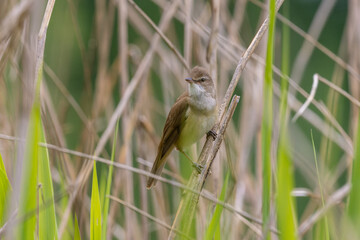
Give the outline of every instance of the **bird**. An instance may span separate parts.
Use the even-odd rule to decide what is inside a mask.
[[[217,117],[217,108],[216,91],[214,83],[210,75],[205,68],[197,66],[191,70],[189,77],[185,78],[187,85],[187,89],[183,94],[178,97],[168,114],[163,130],[161,139],[157,150],[157,154],[151,170],[151,174],[160,175],[166,162],[168,156],[173,150],[175,148],[179,151],[184,154],[187,159],[190,160],[193,166],[200,173],[203,167],[191,160],[191,159],[184,151],[200,139],[207,133],[215,138],[216,134],[211,130],[215,124]],[[146,188],[150,189],[156,184],[157,180],[152,177],[148,177]]]

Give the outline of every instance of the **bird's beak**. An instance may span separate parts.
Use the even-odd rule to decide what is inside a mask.
[[[193,83],[193,79],[190,77],[184,79],[189,83]]]

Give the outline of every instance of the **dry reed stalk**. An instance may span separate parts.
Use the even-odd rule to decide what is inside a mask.
[[[360,31],[356,23],[360,20],[360,5],[358,1],[354,0],[349,0],[349,10],[346,29],[347,49],[349,61],[349,65],[353,67],[355,71],[360,72],[360,56],[356,53],[360,53],[360,43],[359,41]],[[356,130],[359,126],[358,127],[359,117],[359,109],[353,105],[351,107],[350,126],[349,131],[353,140],[356,136]],[[349,76],[349,82],[351,95],[358,100],[360,97],[360,84],[354,76]]]
[[[128,73],[128,30],[127,26],[128,22],[128,5],[126,0],[120,0],[118,3],[118,19],[119,29],[118,36],[119,40],[118,45],[118,54],[120,57],[120,70],[119,74],[121,81],[119,85],[121,88],[121,94],[124,94],[125,90],[128,85],[129,78]],[[124,160],[120,159],[120,162],[125,162],[127,165],[132,166],[131,139],[136,123],[139,107],[137,105],[131,117],[128,111],[124,111],[122,123],[123,137],[124,143],[121,149],[120,157]],[[125,212],[125,217],[127,221],[125,223],[125,233],[127,239],[143,239],[142,232],[138,228],[136,217],[136,215],[126,207]],[[126,172],[124,176],[125,183],[123,187],[125,200],[130,204],[134,204],[134,195],[133,188],[134,184],[133,180],[133,176],[131,172]],[[115,178],[120,181],[120,174]],[[141,89],[138,94],[141,95]]]
[[[21,31],[24,27],[24,23],[28,16],[33,2],[33,0],[26,0],[28,1],[23,1],[18,4],[12,8],[10,12],[5,16],[0,16],[0,23],[1,21],[0,28],[0,74],[2,77],[5,66],[11,55],[18,47],[17,45],[20,37]],[[6,5],[4,2],[2,10],[6,11]]]
[[[123,126],[123,143],[120,149],[119,158],[118,162],[124,164],[128,166],[134,166],[128,161],[133,157],[130,155],[131,151],[131,139],[134,133],[134,131],[138,123],[137,119],[141,112],[142,108],[142,102],[139,98],[136,103],[132,112],[127,114],[127,124]],[[129,204],[134,204],[133,198],[134,194],[131,188],[131,192],[129,189],[128,182],[131,182],[132,185],[134,181],[129,181],[129,177],[132,180],[133,176],[130,171],[125,172],[125,174],[121,174],[120,171],[117,171],[118,174],[115,174],[113,182],[112,195],[117,196],[122,188],[124,191],[124,196],[126,197]],[[117,211],[117,204],[112,204],[109,213],[108,229],[110,229],[114,223],[115,218]],[[131,212],[129,219],[133,220],[128,222],[132,224],[132,225],[136,225],[136,219],[131,219],[135,217]],[[143,83],[142,83],[139,90],[139,95],[143,95],[145,88]],[[141,237],[135,235],[131,237]],[[108,235],[112,233],[109,230]],[[134,231],[133,227],[130,231]],[[130,187],[133,188],[133,185]],[[122,183],[126,182],[126,184]]]
[[[215,83],[215,87],[219,86],[218,79],[218,68],[217,53],[218,49],[217,38],[219,30],[220,24],[220,0],[210,0],[211,14],[211,30],[206,51],[206,60],[209,64],[210,74]],[[220,166],[220,161],[216,161],[216,165],[218,165],[214,167],[212,173],[213,180],[213,185],[214,189],[218,189],[219,180],[221,179],[222,168]]]
[[[193,5],[193,0],[185,0],[186,17],[185,21],[184,40],[184,54],[185,62],[190,66],[192,66],[192,35],[191,20]]]

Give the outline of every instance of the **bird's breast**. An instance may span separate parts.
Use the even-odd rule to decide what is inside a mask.
[[[186,119],[181,129],[179,137],[177,142],[176,147],[183,150],[190,146],[197,141],[207,133],[214,126],[216,119],[217,115],[216,108],[209,112],[204,113],[200,111],[194,111],[189,107],[186,113]]]

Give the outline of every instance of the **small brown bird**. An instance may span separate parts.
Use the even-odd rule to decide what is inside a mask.
[[[166,159],[175,147],[188,158],[196,169],[200,172],[202,167],[196,163],[195,163],[185,154],[184,150],[190,146],[211,130],[215,123],[217,116],[217,111],[216,92],[214,84],[210,76],[204,68],[196,66],[191,70],[190,77],[185,79],[188,83],[188,89],[176,101],[169,113],[164,127],[161,140],[158,147],[157,156],[153,164],[151,173],[158,175],[160,175],[166,162]],[[149,189],[156,184],[156,179],[149,177],[147,184],[147,188]]]

